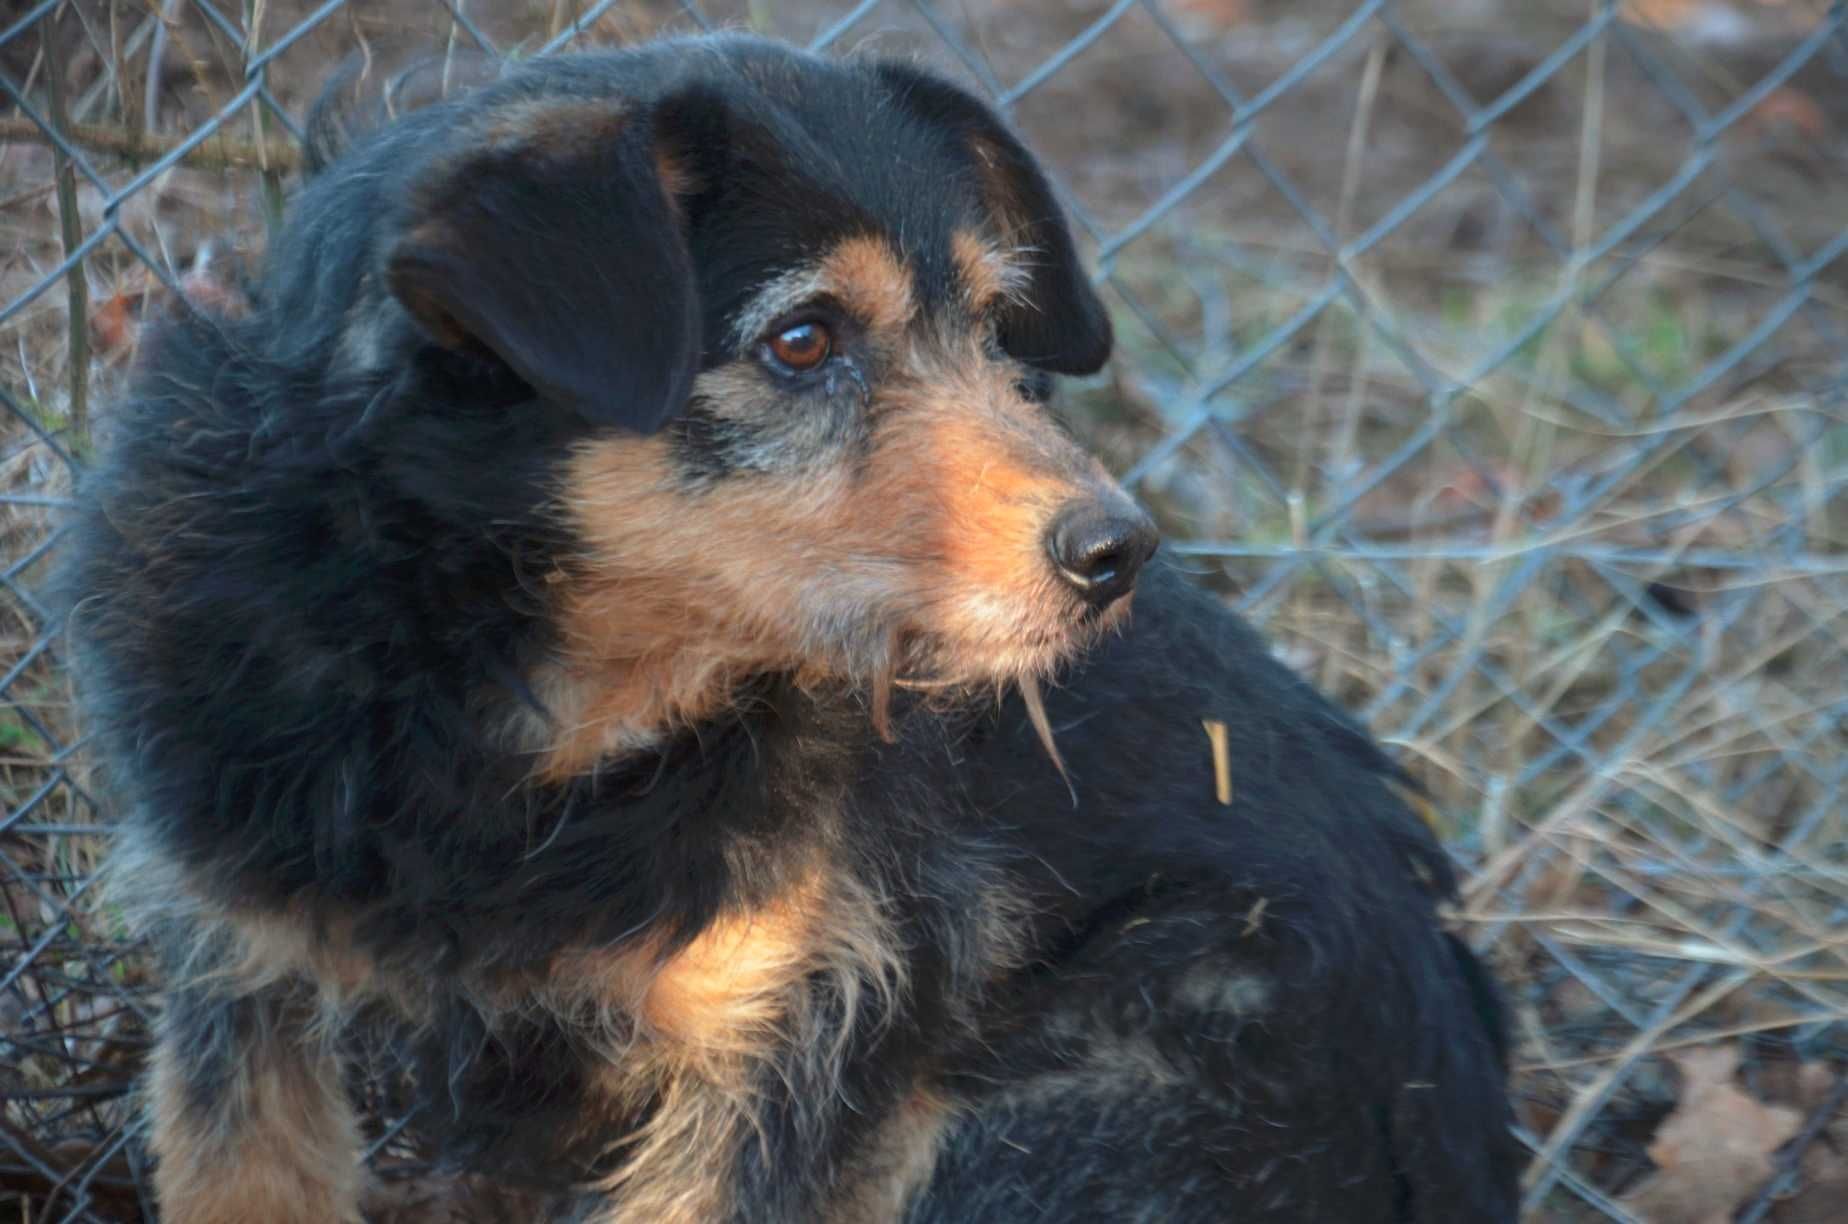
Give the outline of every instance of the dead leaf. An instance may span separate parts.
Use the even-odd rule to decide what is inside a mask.
[[[1252,19],[1250,0],[1174,0],[1172,8],[1184,22],[1200,27],[1203,32],[1230,30]]]
[[[1735,1210],[1774,1172],[1773,1154],[1802,1127],[1802,1117],[1795,1109],[1766,1105],[1743,1092],[1733,1080],[1740,1058],[1736,1045],[1696,1047],[1667,1055],[1681,1073],[1682,1084],[1679,1103],[1658,1130],[1648,1153],[1659,1171],[1621,1202],[1647,1224],[1729,1224]]]
[[[1820,141],[1827,136],[1828,121],[1822,107],[1813,97],[1793,87],[1785,86],[1773,91],[1754,107],[1749,116],[1749,122],[1758,126],[1768,128],[1784,125],[1793,129],[1797,134],[1814,141]]]
[[[146,292],[142,289],[114,293],[92,313],[90,320],[90,340],[92,351],[101,359],[114,360],[132,348],[138,338],[141,311]]]
[[[1848,1107],[1840,1110],[1803,1154],[1800,1166],[1800,1181],[1788,1198],[1774,1206],[1770,1217],[1774,1224],[1837,1224],[1848,1217]],[[1828,1104],[1836,1084],[1836,1072],[1818,1061],[1800,1065],[1794,1089],[1797,1104],[1806,1118]]]

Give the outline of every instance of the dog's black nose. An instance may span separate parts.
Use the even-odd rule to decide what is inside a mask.
[[[1047,549],[1058,572],[1079,595],[1094,606],[1102,608],[1129,592],[1140,569],[1156,550],[1160,540],[1153,524],[1142,512],[1122,498],[1105,501],[1087,501],[1063,510],[1054,520],[1046,535]]]

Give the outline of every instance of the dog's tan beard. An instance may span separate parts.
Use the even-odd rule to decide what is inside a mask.
[[[1082,657],[1110,633],[1120,631],[1129,617],[1129,600],[1125,600],[1101,615],[1063,628],[1056,640],[1024,644],[984,659],[960,658],[954,647],[930,635],[890,629],[874,638],[880,645],[850,669],[865,690],[871,724],[884,742],[894,742],[892,711],[895,690],[915,693],[934,703],[957,705],[984,698],[1000,703],[1011,689],[1019,691],[1035,734],[1070,791],[1072,785],[1046,710],[1042,685],[1055,681],[1062,667]]]

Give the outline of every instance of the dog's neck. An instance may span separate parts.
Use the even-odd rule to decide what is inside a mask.
[[[837,734],[891,740],[886,721],[925,703],[935,709],[960,704],[933,692],[926,701],[903,690],[882,702],[872,683],[817,668],[794,668],[763,660],[716,652],[709,658],[655,655],[594,662],[553,658],[529,677],[526,695],[510,703],[502,741],[508,749],[532,760],[534,777],[556,785],[589,773],[654,760],[682,739],[724,722],[786,716],[799,706],[808,717],[826,718]]]

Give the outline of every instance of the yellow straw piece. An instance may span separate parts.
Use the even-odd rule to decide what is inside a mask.
[[[1227,731],[1226,725],[1220,720],[1204,719],[1202,724],[1209,738],[1213,758],[1215,782],[1215,792],[1218,803],[1223,806],[1230,806],[1233,798]]]

